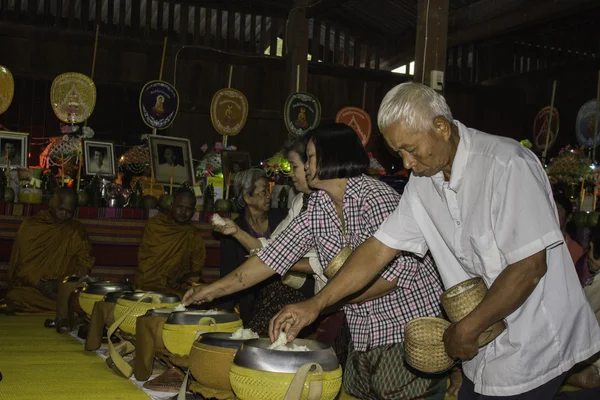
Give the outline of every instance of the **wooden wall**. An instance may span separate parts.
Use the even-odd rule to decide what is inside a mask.
[[[190,138],[194,157],[199,158],[202,154],[200,147],[205,143],[211,144],[222,139],[214,130],[210,121],[209,106],[214,93],[227,85],[229,64],[234,66],[232,86],[242,91],[249,99],[250,113],[246,126],[240,135],[229,139],[229,143],[251,153],[253,163],[257,164],[277,152],[288,137],[283,121],[283,107],[287,94],[285,88],[285,63],[283,58],[234,56],[205,49],[188,48],[181,52],[177,64],[176,87],[180,94],[180,112],[173,126],[163,133],[169,135]],[[12,129],[31,133],[32,137],[50,137],[59,135],[59,122],[52,112],[49,100],[50,86],[53,78],[63,72],[79,72],[90,75],[93,40],[93,34],[76,34],[53,30],[7,24],[0,26],[0,47],[7,56],[1,63],[11,70],[15,78],[15,97],[9,110],[0,117],[0,123]],[[161,42],[100,37],[95,78],[98,94],[95,110],[88,123],[96,132],[96,139],[112,140],[119,146],[139,145],[141,135],[151,130],[142,123],[138,108],[139,92],[146,81],[157,79],[162,48]],[[323,123],[333,122],[337,111],[344,106],[362,106],[363,82],[367,83],[365,107],[373,119],[374,133],[368,149],[385,163],[391,162],[382,140],[376,132],[376,113],[381,99],[392,86],[408,79],[407,76],[378,71],[313,63],[309,63],[308,90],[319,98],[322,104]],[[174,82],[175,48],[169,46],[163,80]],[[43,149],[32,147],[30,163],[36,166],[38,153]]]

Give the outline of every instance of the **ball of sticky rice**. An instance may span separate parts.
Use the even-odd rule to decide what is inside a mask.
[[[287,337],[285,332],[281,331],[278,339],[269,346],[269,349],[273,350],[282,351],[289,351],[304,352],[311,350],[306,346],[292,344],[288,345],[287,342]]]
[[[247,329],[241,328],[231,334],[231,339],[241,340],[258,339],[259,335],[250,329]]]
[[[212,218],[212,224],[215,226],[225,226],[226,224],[225,220],[217,214],[214,214]]]

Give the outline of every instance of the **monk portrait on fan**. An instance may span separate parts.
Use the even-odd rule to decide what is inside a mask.
[[[191,221],[195,211],[196,199],[193,193],[188,189],[184,189],[176,194],[169,214],[159,214],[149,219],[144,230],[138,254],[138,265],[135,275],[135,289],[165,293],[183,294],[191,287],[193,283],[199,281],[204,265],[206,257],[206,248],[199,229]]]
[[[9,290],[6,295],[4,309],[9,312],[32,312],[57,311],[63,306],[57,297],[61,283],[65,277],[72,276],[83,277],[89,273],[95,260],[91,253],[91,244],[84,226],[73,218],[77,205],[77,195],[72,189],[63,187],[55,191],[48,210],[44,210],[36,215],[25,220],[20,227],[12,249],[9,264]]]

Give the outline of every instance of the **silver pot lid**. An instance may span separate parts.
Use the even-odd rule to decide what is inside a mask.
[[[182,325],[197,325],[202,318],[212,318],[218,324],[232,322],[239,320],[239,316],[235,313],[220,311],[215,312],[206,310],[195,310],[191,311],[178,311],[171,313],[171,314],[166,322],[167,324]]]
[[[208,345],[217,347],[221,347],[233,349],[238,349],[247,339],[231,339],[232,332],[208,332],[203,334],[198,338],[197,342]]]
[[[112,292],[124,291],[131,290],[130,286],[126,283],[116,282],[102,281],[104,282],[91,282],[81,289],[81,292],[87,293],[91,295],[105,295]]]
[[[127,294],[131,294],[134,292],[130,291],[113,291],[115,292],[110,292],[105,295],[103,299],[104,302],[110,303],[114,303],[118,300],[117,299]]]
[[[181,302],[180,297],[176,295],[171,294],[167,294],[155,292],[145,292],[139,291],[141,292],[136,292],[129,294],[127,294],[122,297],[124,300],[137,301],[142,297],[147,294],[153,294],[156,299],[157,297],[161,304],[162,303],[177,303]],[[152,299],[153,298],[149,297],[141,301],[147,303],[152,303]]]
[[[309,347],[310,351],[302,352],[273,350],[269,349],[270,339],[260,339],[252,339],[244,342],[235,356],[234,363],[239,366],[256,370],[281,373],[296,373],[301,366],[308,363],[317,363],[321,365],[324,371],[333,371],[337,369],[339,365],[338,360],[333,348],[317,341],[304,339],[296,339],[291,344]]]

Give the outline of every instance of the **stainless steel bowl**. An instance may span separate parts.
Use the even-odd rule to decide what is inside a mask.
[[[103,281],[101,282],[91,282],[81,289],[81,292],[87,293],[93,295],[105,295],[112,292],[122,292],[128,290],[132,290],[127,283]]]
[[[171,314],[166,322],[167,324],[182,325],[197,325],[202,318],[213,318],[217,324],[222,323],[226,323],[236,321],[240,319],[237,314],[223,311],[219,311],[216,313],[207,314],[205,310],[197,310],[193,311],[178,311],[171,313]]]
[[[155,308],[157,309],[152,309],[147,311],[145,315],[148,316],[158,316],[166,318],[168,318],[170,314],[174,312],[174,308]]]
[[[331,347],[317,341],[302,339],[297,339],[288,344],[307,346],[311,351],[299,352],[272,350],[268,349],[271,344],[269,339],[264,339],[253,339],[243,342],[234,359],[234,363],[239,366],[256,370],[271,372],[286,373],[296,373],[301,366],[308,363],[319,363],[322,367],[324,371],[332,371],[338,368],[339,362],[335,353]]]
[[[159,299],[160,303],[176,303],[181,302],[180,297],[176,295],[171,294],[167,294],[155,292],[133,292],[135,293],[126,294],[122,297],[124,300],[137,301],[143,296],[147,294],[152,294]],[[153,298],[149,297],[141,301],[147,303],[152,303],[152,299]]]
[[[115,292],[110,292],[105,295],[103,299],[104,302],[111,303],[116,303],[117,299],[127,294],[131,294],[134,292],[130,291],[113,291]]]
[[[210,332],[208,333],[204,333],[198,338],[197,342],[208,345],[212,346],[228,348],[233,349],[237,349],[245,342],[250,339],[243,340],[239,339],[231,339],[232,332]]]

